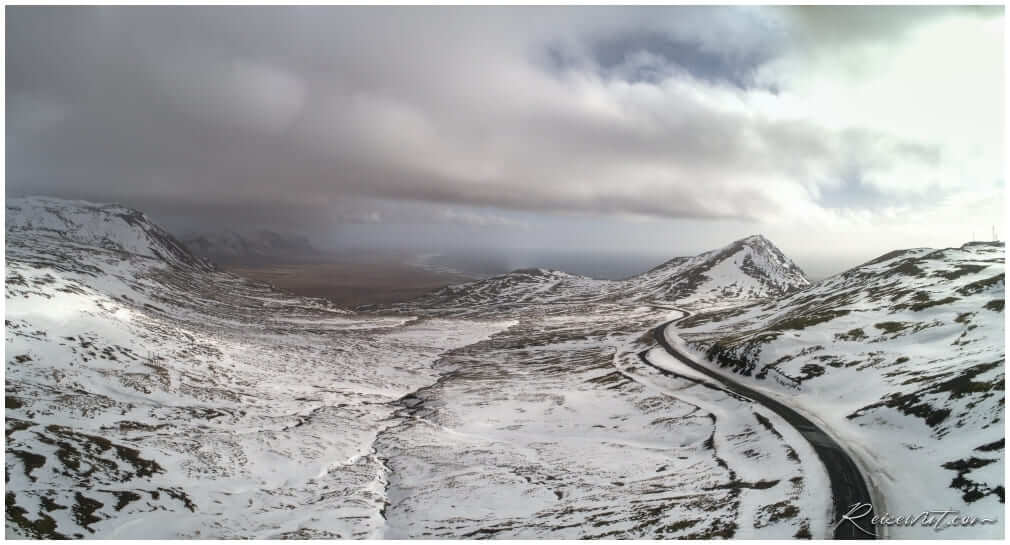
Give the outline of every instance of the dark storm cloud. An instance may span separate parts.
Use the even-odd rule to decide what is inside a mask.
[[[822,33],[841,40],[845,32],[829,30],[831,20],[856,33],[871,21],[861,16],[842,21],[835,12],[713,8],[459,9],[313,7],[309,8],[89,8],[13,7],[7,10],[7,195],[43,193],[98,200],[115,200],[173,214],[252,221],[364,221],[347,212],[359,200],[419,201],[530,210],[567,210],[696,218],[759,218],[817,198],[815,183],[843,176],[852,148],[847,138],[811,123],[764,118],[743,107],[756,70],[803,39]],[[896,11],[866,32],[884,35],[911,20]]]

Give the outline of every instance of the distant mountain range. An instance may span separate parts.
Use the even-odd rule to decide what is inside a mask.
[[[677,300],[683,303],[707,302],[715,305],[738,304],[743,301],[781,296],[807,287],[811,284],[801,269],[762,235],[754,235],[736,241],[722,248],[690,257],[674,258],[644,273],[622,280],[602,280],[543,268],[523,269],[478,281],[446,287],[402,306],[413,311],[428,309],[466,309],[470,313],[518,306],[530,303],[586,303]]]
[[[301,259],[318,257],[323,253],[304,236],[296,234],[284,234],[268,230],[261,230],[250,233],[242,234],[232,231],[214,233],[196,234],[183,237],[182,243],[195,254],[213,261],[223,263],[250,262],[267,262],[279,259]]]

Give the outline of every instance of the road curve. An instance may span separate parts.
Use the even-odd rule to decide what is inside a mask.
[[[760,403],[779,415],[795,428],[811,445],[827,470],[832,491],[835,520],[834,539],[875,539],[878,529],[871,523],[874,513],[868,508],[863,508],[845,517],[855,505],[870,506],[872,500],[865,481],[856,464],[841,446],[811,421],[794,410],[764,394],[713,371],[707,366],[699,364],[671,345],[666,339],[665,330],[670,324],[691,316],[687,311],[677,308],[684,315],[677,319],[666,322],[653,329],[653,335],[658,343],[671,355],[686,365],[714,379],[731,391]],[[642,358],[646,363],[664,373],[668,371],[649,362],[647,358]]]

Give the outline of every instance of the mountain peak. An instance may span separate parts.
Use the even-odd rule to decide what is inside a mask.
[[[758,298],[779,296],[807,287],[810,283],[803,271],[768,239],[759,233],[735,241],[721,248],[690,257],[674,258],[638,277],[644,285],[642,289],[667,299],[677,299],[689,297],[714,298]]]
[[[785,257],[783,252],[768,238],[761,234],[755,234],[736,240],[723,248],[730,248],[749,247],[764,251],[769,251],[783,257]]]
[[[743,243],[752,244],[759,243],[768,244],[772,244],[768,238],[761,234],[755,234],[743,238],[736,241],[738,243]]]

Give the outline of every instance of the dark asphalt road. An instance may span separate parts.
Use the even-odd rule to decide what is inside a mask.
[[[834,539],[875,539],[877,530],[871,522],[874,512],[863,508],[857,512],[862,517],[851,515],[851,520],[841,518],[857,504],[870,505],[872,501],[864,479],[855,463],[840,445],[808,419],[789,407],[755,390],[726,377],[696,362],[669,344],[664,333],[667,326],[691,315],[687,311],[675,309],[685,314],[680,318],[665,323],[653,329],[653,335],[657,341],[669,354],[688,366],[714,379],[731,391],[760,403],[777,413],[802,434],[812,446],[828,472],[832,493],[836,525]],[[646,363],[665,373],[669,372],[642,358]]]

